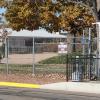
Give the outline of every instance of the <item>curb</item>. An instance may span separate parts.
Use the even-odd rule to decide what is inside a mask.
[[[40,85],[36,84],[31,84],[21,83],[9,82],[0,82],[0,86],[12,87],[25,88],[40,88]]]

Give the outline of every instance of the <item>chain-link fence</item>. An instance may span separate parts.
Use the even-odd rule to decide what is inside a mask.
[[[60,69],[62,69],[63,72],[64,70],[63,71],[64,66],[62,61],[60,61],[61,59],[61,55],[58,54],[58,43],[35,43],[34,46],[35,47],[34,50],[34,55],[33,52],[33,47],[29,46],[30,47],[22,47],[24,46],[18,47],[10,47],[9,50],[8,63],[9,65],[9,73],[14,72],[10,70],[11,69],[10,67],[15,65],[16,71],[20,72],[23,73],[21,72],[29,73],[33,73],[33,61],[34,63],[34,68],[35,66],[34,71],[35,69],[34,74],[40,73],[38,72],[42,73],[46,73],[44,74],[51,73],[56,73],[58,70],[58,73],[60,73]]]
[[[73,38],[75,37],[71,38],[67,38],[67,42],[68,48],[69,53],[73,53],[74,52],[75,53],[82,54],[86,55],[87,53],[87,55],[91,53],[94,54],[96,54],[97,48],[97,38],[91,38],[91,39],[90,41],[88,37],[82,38],[84,37],[79,37]]]
[[[27,41],[20,39],[16,39],[16,41],[13,40],[15,39],[7,39],[6,43],[4,45],[1,50],[3,55],[2,56],[3,59],[1,59],[0,70],[1,73],[14,74],[25,74],[23,75],[29,74],[33,74],[38,76],[39,75],[44,77],[44,76],[48,77],[52,77],[54,78],[66,80],[66,74],[68,70],[67,69],[66,64],[67,58],[66,54],[59,54],[58,51],[58,45],[63,42],[65,42],[65,46],[66,44],[69,49],[68,48],[68,52],[70,51],[72,54],[73,50],[73,46],[75,46],[76,50],[75,54],[77,57],[77,54],[82,54],[84,53],[85,55],[88,54],[89,50],[90,49],[92,53],[97,49],[96,44],[96,39],[91,39],[93,40],[89,41],[88,38],[84,38],[84,41],[82,37],[76,37],[75,43],[71,42],[60,41],[52,42],[34,42],[29,39]],[[73,37],[72,40],[74,39]],[[69,48],[70,47],[72,48]]]
[[[43,76],[49,77],[47,76],[56,77],[58,79],[66,79],[66,56],[64,55],[58,54],[58,44],[61,42],[45,43],[38,43],[34,42],[34,46],[32,41],[32,43],[25,43],[25,41],[24,40],[20,40],[20,44],[19,42],[18,44],[19,40],[15,41],[18,43],[14,43],[14,41],[9,39],[6,43],[5,46],[5,53],[4,51],[5,56],[1,61],[0,67],[0,71],[1,73],[14,74],[32,74],[39,76],[38,75],[45,77]]]

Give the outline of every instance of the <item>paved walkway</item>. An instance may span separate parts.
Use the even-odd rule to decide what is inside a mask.
[[[13,55],[9,55],[9,60],[8,58],[9,64],[32,64],[33,62],[33,55],[31,54],[11,54]],[[35,63],[39,62],[39,61],[47,59],[58,55],[58,53],[42,53],[38,54],[35,54],[34,59],[35,59]],[[5,57],[4,60],[3,58],[1,62],[3,63],[7,62],[6,61]]]
[[[41,88],[44,89],[57,90],[69,91],[78,92],[91,93],[93,93],[100,94],[100,83],[98,82],[99,83],[95,82],[62,82],[58,83],[54,83],[50,84],[41,85]]]

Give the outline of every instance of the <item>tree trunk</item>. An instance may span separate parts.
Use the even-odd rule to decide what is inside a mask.
[[[73,43],[74,43],[73,46],[73,52],[76,52],[76,43],[75,45],[76,41],[76,34],[74,32]]]
[[[73,49],[72,51],[73,47],[72,49],[73,36],[72,34],[68,33],[67,36],[67,42],[68,48],[67,46],[68,53],[72,53]]]

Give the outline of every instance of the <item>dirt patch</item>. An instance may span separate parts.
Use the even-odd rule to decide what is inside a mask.
[[[6,75],[4,74],[0,74],[0,81],[3,82],[1,81],[9,82],[13,82],[24,83],[28,83],[41,84],[45,84],[59,82],[65,82],[66,80],[66,79],[65,75],[61,74],[44,74],[32,76],[33,75],[28,74],[24,75],[26,74],[19,74],[21,75],[17,74],[10,74]]]

